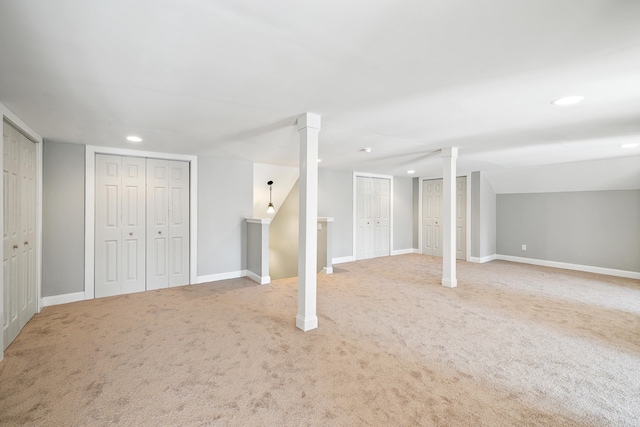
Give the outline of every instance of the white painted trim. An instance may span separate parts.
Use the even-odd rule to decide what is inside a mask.
[[[466,183],[465,182],[466,194],[466,237],[465,235],[466,243],[465,260],[469,262],[471,255],[471,172],[466,175],[460,175],[465,177]]]
[[[393,256],[408,254],[419,254],[419,250],[414,248],[408,248],[410,249],[395,250],[390,254]]]
[[[519,257],[515,256],[501,255],[496,255],[496,259],[501,260],[520,263],[551,267],[563,269],[587,272],[612,276],[622,277],[634,279],[640,279],[640,272],[622,270],[607,268],[574,264],[561,262]]]
[[[300,315],[296,315],[296,327],[300,329],[305,332],[310,331],[308,330],[316,329],[318,326],[318,320],[317,316],[313,316],[309,318],[305,318]]]
[[[238,271],[234,271],[222,273],[206,275],[204,276],[198,276],[196,280],[196,284],[199,284],[224,280],[246,277],[248,274],[248,270],[240,270]]]
[[[344,257],[332,258],[332,265],[340,264],[344,263],[353,262],[355,261],[355,257],[353,256],[348,256]]]
[[[85,298],[84,292],[77,292],[73,293],[66,294],[53,296],[43,298],[43,307],[45,307],[63,304],[81,301],[83,301]]]
[[[93,146],[86,146],[85,151],[85,249],[85,270],[84,293],[85,299],[93,299],[95,295],[95,204],[95,158],[96,152]]]
[[[270,276],[260,276],[257,274],[251,271],[247,270],[247,272],[246,276],[252,280],[260,284],[261,285],[268,284],[272,281],[271,280]]]
[[[389,217],[389,255],[393,254],[394,220],[394,199],[393,195],[394,193],[394,184],[392,175],[386,175],[361,172],[355,172],[354,170],[352,181],[353,189],[352,193],[353,203],[352,209],[353,229],[353,255],[354,261],[357,257],[357,194],[356,195],[357,187],[356,178],[359,177],[377,178],[384,179],[389,179],[390,183],[389,210],[390,208]]]
[[[334,218],[332,217],[318,217],[317,221],[321,223],[329,223],[334,222]]]
[[[498,255],[494,254],[493,255],[482,257],[471,257],[469,258],[469,262],[476,263],[484,263],[496,260]]]
[[[85,299],[93,299],[95,295],[94,283],[95,267],[94,250],[95,244],[95,154],[104,154],[172,160],[185,161],[190,163],[190,265],[189,285],[198,283],[197,270],[197,208],[198,186],[197,156],[155,152],[87,145],[85,159],[85,274],[84,293]]]
[[[35,229],[36,235],[36,267],[35,276],[37,291],[36,295],[37,301],[36,312],[39,313],[43,307],[42,294],[42,270],[43,266],[42,259],[43,255],[42,238],[43,214],[43,143],[37,143],[36,147],[36,220]]]
[[[264,224],[269,224],[271,223],[271,219],[251,218],[245,218],[245,219],[247,223]]]
[[[321,271],[319,272],[322,274],[333,274],[333,267],[323,267]]]

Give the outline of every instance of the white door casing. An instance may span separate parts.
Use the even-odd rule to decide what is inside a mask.
[[[37,310],[37,252],[36,229],[36,144],[11,125],[4,121],[3,130],[3,282],[3,350],[11,343]]]

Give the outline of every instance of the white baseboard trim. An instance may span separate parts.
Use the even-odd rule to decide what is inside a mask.
[[[494,254],[493,255],[482,257],[471,257],[470,256],[469,261],[473,263],[484,263],[496,260],[498,255]]]
[[[262,285],[267,284],[271,282],[270,276],[260,276],[257,274],[251,271],[247,270],[247,277],[256,282]]]
[[[239,270],[241,271],[236,271],[221,273],[202,276],[198,276],[197,279],[196,284],[200,284],[209,282],[213,282],[223,280],[238,278],[247,276],[247,270]]]
[[[74,292],[76,293],[71,293],[53,296],[45,297],[42,298],[42,306],[44,307],[57,305],[69,303],[74,302],[83,301],[85,298],[85,292]]]
[[[333,258],[332,260],[332,264],[339,264],[343,263],[352,262],[356,260],[354,256],[347,256],[345,257]]]
[[[594,273],[613,276],[636,279],[640,279],[640,272],[622,270],[607,268],[574,264],[561,262],[535,259],[512,256],[504,255],[497,255],[496,259],[500,260],[537,265],[557,268]]]
[[[410,249],[394,250],[391,252],[391,256],[394,256],[408,254],[418,254],[419,252],[419,250],[414,248],[408,248]]]
[[[321,271],[319,272],[322,274],[332,274],[333,272],[333,267],[323,267]]]

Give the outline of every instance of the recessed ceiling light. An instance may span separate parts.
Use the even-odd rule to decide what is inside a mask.
[[[584,96],[574,95],[572,96],[568,96],[557,99],[553,101],[552,102],[553,105],[560,106],[565,106],[574,105],[583,101],[584,100]]]
[[[361,151],[367,153],[371,153],[373,149],[369,147],[365,148],[364,148],[359,151]]]
[[[619,147],[624,148],[634,148],[639,146],[640,144],[638,143],[625,143],[627,144],[623,144]]]
[[[415,170],[408,170],[407,173],[410,174],[414,174],[415,172]]]
[[[142,140],[143,139],[137,136],[127,136],[127,138],[126,139],[131,142],[141,142]]]

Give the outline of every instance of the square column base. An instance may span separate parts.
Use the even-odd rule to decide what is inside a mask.
[[[312,317],[312,318],[305,319],[301,316],[300,315],[296,316],[296,326],[303,331],[306,332],[310,330],[315,329],[318,327],[318,320],[317,316]]]
[[[451,288],[457,287],[457,280],[455,279],[447,279],[443,278],[442,281],[442,286],[446,287]]]

